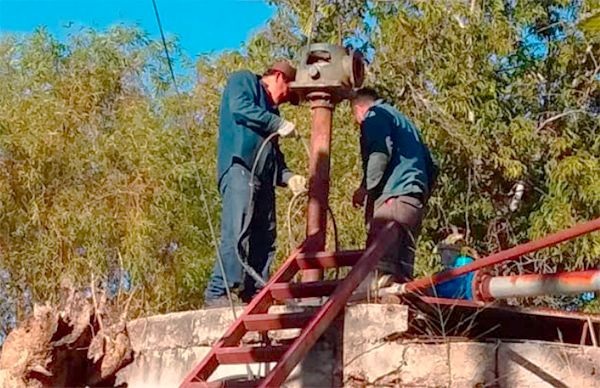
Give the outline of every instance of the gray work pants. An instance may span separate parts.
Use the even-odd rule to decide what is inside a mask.
[[[395,241],[390,241],[386,253],[379,262],[377,268],[381,273],[394,275],[398,281],[405,281],[413,278],[413,273],[416,241],[420,232],[421,224],[425,210],[425,205],[420,199],[410,196],[397,196],[389,199],[384,203],[375,209],[370,220],[367,214],[367,220],[369,225],[369,229],[367,241],[367,247],[374,241],[379,231],[390,221],[394,221],[401,225],[400,234],[399,238]]]

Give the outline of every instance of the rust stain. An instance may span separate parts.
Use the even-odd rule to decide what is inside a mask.
[[[517,275],[507,276],[506,278],[512,285],[527,283],[532,283],[553,280],[567,284],[592,284],[597,277],[600,277],[600,271],[594,270],[587,270],[589,271],[569,272],[564,272],[552,274],[545,274],[541,275],[537,274]]]

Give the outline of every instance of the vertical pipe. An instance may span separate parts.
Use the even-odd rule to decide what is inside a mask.
[[[332,134],[332,125],[333,105],[328,94],[320,94],[315,98],[311,99],[311,109],[312,121],[309,166],[309,195],[306,230],[307,240],[306,252],[316,252],[325,250],[329,187],[330,161],[330,153]],[[304,270],[302,280],[306,282],[320,280],[323,275],[322,270],[316,269]]]

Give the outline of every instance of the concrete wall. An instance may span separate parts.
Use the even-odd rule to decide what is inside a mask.
[[[356,305],[347,307],[343,322],[329,330],[306,358],[305,362],[292,373],[286,385],[290,387],[303,387],[343,386],[354,387],[377,386],[448,387],[482,387],[489,386],[512,387],[600,387],[600,349],[539,342],[516,343],[498,342],[491,343],[461,342],[442,339],[428,343],[400,338],[407,329],[408,315],[406,307],[401,305]],[[177,387],[183,378],[202,358],[231,322],[231,312],[228,308],[171,314],[132,321],[128,327],[136,355],[134,363],[120,372],[118,382],[127,383],[129,387]],[[213,378],[235,375],[246,376],[246,367],[242,365],[219,368]],[[280,338],[291,338],[298,333],[287,331]],[[256,337],[248,336],[244,338],[250,343],[257,341]],[[258,372],[258,365],[251,365],[254,374]]]
[[[568,346],[538,342],[518,343],[486,343],[450,342],[439,344],[410,343],[395,341],[373,349],[368,353],[349,363],[344,367],[345,377],[344,386],[353,387],[376,386],[461,387],[600,387],[600,353],[597,348]]]

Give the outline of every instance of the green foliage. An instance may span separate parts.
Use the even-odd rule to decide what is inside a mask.
[[[379,28],[372,42],[378,55],[371,69],[371,78],[421,129],[442,165],[441,183],[432,201],[423,242],[436,240],[449,224],[466,227],[472,243],[483,252],[493,251],[596,217],[600,214],[599,174],[600,158],[598,143],[599,124],[598,111],[593,106],[598,98],[598,44],[585,40],[568,25],[565,40],[549,40],[549,54],[544,60],[515,61],[516,69],[507,69],[501,58],[509,58],[523,48],[519,32],[523,26],[534,25],[540,30],[549,25],[552,10],[560,2],[517,2],[514,9],[508,9],[503,1],[481,2],[415,2],[410,8],[377,3],[373,11],[377,15]],[[600,249],[600,237],[589,236],[555,250],[553,256],[541,255],[554,268],[569,269],[596,264]],[[515,213],[508,211],[509,190],[518,179],[527,182],[528,190],[520,210]],[[597,4],[589,1],[586,7],[593,8]]]
[[[579,27],[585,31],[591,33],[596,33],[600,32],[600,12],[597,12],[581,21]]]
[[[13,283],[12,297],[27,304],[23,295],[31,292],[33,301],[57,298],[60,281],[66,275],[82,286],[89,285],[92,273],[107,286],[121,267],[129,272],[135,290],[134,311],[146,314],[199,307],[215,254],[209,220],[218,231],[219,201],[215,179],[216,136],[220,95],[229,73],[244,67],[260,73],[277,57],[293,58],[308,41],[347,42],[357,39],[373,48],[376,56],[369,68],[368,83],[376,86],[420,128],[443,169],[427,215],[418,249],[418,274],[440,268],[432,249],[453,225],[466,229],[469,241],[485,254],[600,215],[600,95],[598,84],[600,43],[579,33],[574,25],[561,26],[565,39],[552,39],[552,8],[565,2],[518,1],[512,9],[507,1],[439,2],[292,1],[272,0],[278,11],[266,28],[254,35],[242,49],[197,59],[194,90],[174,95],[161,46],[138,30],[120,27],[104,32],[82,31],[63,44],[42,30],[23,38],[3,36],[0,41],[0,261]],[[346,102],[335,110],[332,152],[331,208],[338,225],[341,249],[362,247],[366,238],[361,211],[352,208],[350,198],[361,177],[357,126]],[[600,254],[600,237],[597,233],[535,256],[522,270],[573,269],[595,265]],[[278,190],[279,245],[278,260],[282,260],[304,235],[304,206],[293,207],[287,229],[290,192]],[[542,60],[529,57],[520,32],[523,26],[533,26],[548,41],[548,54]],[[294,140],[281,141],[289,166],[299,173],[307,173],[306,145]],[[283,116],[297,123],[304,142],[310,138],[310,108],[284,106]],[[528,190],[518,211],[509,211],[510,191],[517,181],[525,181]],[[175,41],[168,43],[174,58],[184,61]],[[585,2],[583,14],[598,7],[598,1]],[[204,212],[202,194],[208,200],[210,215]],[[376,23],[364,23],[367,13]],[[506,273],[516,267],[499,268]]]
[[[196,180],[187,137],[183,130],[193,114],[190,96],[179,98],[166,94],[168,79],[160,44],[150,41],[140,31],[118,27],[103,33],[85,31],[62,45],[41,29],[25,40],[5,36],[0,44],[2,89],[0,93],[0,189],[1,267],[8,270],[15,287],[31,290],[34,300],[54,299],[62,277],[72,278],[81,286],[89,285],[92,273],[106,284],[119,267],[129,271],[133,285],[139,291],[135,307],[150,312],[190,308],[199,304],[212,257],[211,242]],[[209,185],[211,209],[218,208],[213,185]],[[207,181],[212,180],[212,169],[199,171]],[[212,154],[212,148],[194,150],[200,154]]]
[[[343,44],[346,38],[354,37],[366,31],[364,20],[368,7],[365,0],[270,0],[269,3],[278,7],[278,13],[271,26],[273,30],[278,31],[276,25],[285,26],[283,30],[288,37],[273,43],[277,47],[283,42],[294,40],[304,43],[309,42],[323,42],[339,44]]]

